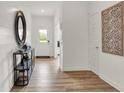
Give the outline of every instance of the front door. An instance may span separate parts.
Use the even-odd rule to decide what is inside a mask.
[[[36,48],[35,49],[36,56],[53,56],[54,52],[53,40],[54,26],[54,17],[50,16],[32,16],[32,38],[31,36],[32,40],[32,47]]]
[[[52,56],[51,52],[52,48],[51,50],[52,46],[52,39],[51,41],[52,35],[51,37],[52,33],[50,33],[49,29],[45,28],[47,29],[38,29],[37,32],[38,35],[36,36],[38,36],[37,39],[36,51],[36,55],[39,56]]]

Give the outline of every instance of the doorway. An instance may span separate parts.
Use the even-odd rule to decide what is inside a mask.
[[[53,49],[54,49],[53,39],[54,35],[53,37],[54,26],[53,23],[54,21],[53,16],[32,16],[32,33],[33,31],[32,36],[32,44],[35,49],[36,55],[37,56],[46,57],[44,56],[52,57],[54,56],[53,53],[54,55],[53,51],[54,53]]]
[[[62,31],[60,29],[60,24],[59,22],[55,22],[55,16],[47,16],[33,15],[32,18],[32,31],[31,35],[32,47],[35,48],[35,53],[36,57],[41,58],[52,58],[58,61],[55,61],[58,63],[55,63],[60,65],[58,65],[62,70]]]
[[[91,15],[89,18],[89,24],[90,22],[89,29],[89,37],[93,37],[91,38],[89,38],[89,59],[90,69],[98,75],[99,75],[99,59],[100,55],[99,57],[100,50],[99,47],[100,43],[99,39],[100,41],[100,32],[98,27],[101,27],[97,25],[99,24],[95,24],[98,23],[100,24],[98,19],[97,21],[95,18],[99,18],[99,14],[97,13],[98,14]]]

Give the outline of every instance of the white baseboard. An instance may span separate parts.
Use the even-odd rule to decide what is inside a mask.
[[[63,67],[63,71],[76,71],[85,70],[89,70],[89,68],[76,67],[69,66],[71,67]]]
[[[124,87],[119,86],[119,85],[110,79],[101,74],[100,73],[99,77],[108,83],[112,86],[114,87],[121,92],[124,92]]]

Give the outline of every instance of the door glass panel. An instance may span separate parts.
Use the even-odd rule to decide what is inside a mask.
[[[48,43],[48,34],[47,36],[48,33],[46,29],[39,29],[40,42],[41,43]]]

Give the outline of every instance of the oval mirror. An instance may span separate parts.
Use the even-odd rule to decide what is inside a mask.
[[[26,38],[26,23],[24,15],[22,11],[17,11],[16,17],[15,20],[15,32],[16,40],[20,48],[21,47],[24,45]]]
[[[24,39],[23,38],[23,28],[22,24],[23,26],[21,18],[21,16],[18,21],[18,32],[20,40]]]

